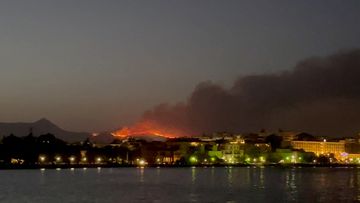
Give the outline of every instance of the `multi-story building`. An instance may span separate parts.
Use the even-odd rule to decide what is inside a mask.
[[[342,155],[346,151],[345,148],[345,143],[347,143],[343,140],[341,140],[337,142],[329,142],[325,140],[321,141],[291,141],[291,146],[295,149],[302,149],[307,152],[312,152],[316,154],[316,155],[320,155],[325,154],[323,155],[329,154],[333,154],[337,159],[341,159]]]
[[[221,145],[222,151],[221,149],[222,155],[222,159],[229,163],[237,163],[239,162],[241,157],[244,156],[244,150],[245,144],[243,140],[237,140],[235,141],[229,142]]]

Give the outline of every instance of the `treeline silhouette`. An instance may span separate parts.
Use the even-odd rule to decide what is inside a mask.
[[[73,144],[69,144],[62,140],[57,138],[52,134],[46,134],[36,137],[31,134],[23,137],[19,137],[12,134],[3,138],[0,145],[0,160],[1,164],[15,164],[18,162],[24,165],[53,164],[74,164],[82,162],[89,164],[101,163],[105,164],[123,164],[127,162],[125,161],[133,156],[138,152],[135,150],[129,150],[126,146],[112,145],[108,145],[101,147],[93,145],[88,139],[78,143]]]

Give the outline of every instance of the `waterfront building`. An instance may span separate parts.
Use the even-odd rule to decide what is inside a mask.
[[[346,142],[343,140],[338,141],[334,142],[334,141],[329,142],[324,139],[323,141],[291,141],[291,146],[295,149],[301,149],[307,152],[312,152],[316,154],[317,156],[322,155],[328,155],[333,154],[336,159],[341,159],[343,154],[346,150],[345,151],[345,146]]]
[[[237,163],[239,162],[241,157],[244,156],[244,152],[245,144],[243,141],[235,141],[227,143],[221,145],[221,148],[222,158],[225,162],[230,163]]]
[[[346,160],[350,162],[359,164],[360,162],[360,154],[352,154],[344,153],[343,156],[343,160]]]

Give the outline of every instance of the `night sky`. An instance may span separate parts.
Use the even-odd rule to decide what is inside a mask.
[[[0,122],[33,121],[45,117],[67,129],[81,131],[95,131],[111,129],[130,124],[142,117],[143,112],[163,103],[191,102],[199,87],[199,83],[205,81],[214,81],[208,87],[219,87],[231,95],[232,90],[243,89],[242,85],[251,84],[244,88],[251,92],[254,83],[241,79],[256,75],[277,81],[275,74],[290,71],[290,78],[298,78],[299,71],[293,71],[299,62],[312,57],[325,57],[339,53],[345,54],[326,58],[315,66],[320,68],[327,65],[333,59],[337,61],[331,70],[338,70],[344,59],[351,61],[349,71],[359,74],[357,70],[359,54],[346,52],[360,47],[360,0],[337,1],[329,0],[275,1],[220,1],[179,1],[168,0],[158,1],[121,1],[63,0],[59,1],[45,0],[20,1],[14,0],[5,0],[0,3]],[[326,102],[322,105],[323,100],[313,96],[323,91],[317,90],[310,95],[312,108],[322,107],[324,115],[343,101],[359,106],[356,87],[344,95],[339,93],[352,87],[351,83],[325,94]],[[283,107],[278,111],[287,119],[298,112]],[[298,105],[298,101],[284,99],[269,108],[277,108],[284,101],[292,107]],[[303,98],[309,97],[302,88],[294,87],[286,92],[299,91]],[[331,73],[325,82],[332,83],[335,74]],[[301,113],[310,106],[300,105]],[[314,75],[321,78],[323,73],[315,71]],[[313,75],[312,71],[305,71],[304,76]],[[270,125],[283,125],[275,120]],[[313,68],[311,62],[302,66]],[[287,126],[296,128],[293,123],[286,123]],[[262,127],[249,123],[250,127]],[[287,83],[280,83],[294,85],[303,83]],[[225,128],[233,126],[221,124]],[[185,109],[192,105],[187,103]],[[310,83],[317,80],[311,78]],[[317,129],[313,125],[309,129]],[[148,117],[157,117],[147,114]]]

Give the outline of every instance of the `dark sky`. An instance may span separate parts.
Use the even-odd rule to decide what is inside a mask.
[[[239,1],[213,1],[209,0],[197,1],[168,0],[158,1],[119,1],[63,0],[59,1],[45,0],[5,0],[0,3],[0,121],[31,121],[45,117],[70,130],[97,131],[112,128],[131,123],[140,118],[143,112],[162,102],[176,103],[186,100],[199,82],[210,80],[229,88],[239,76],[254,74],[275,73],[280,71],[293,69],[299,61],[312,56],[325,56],[336,52],[360,47],[360,0],[319,0],[285,1]]]

